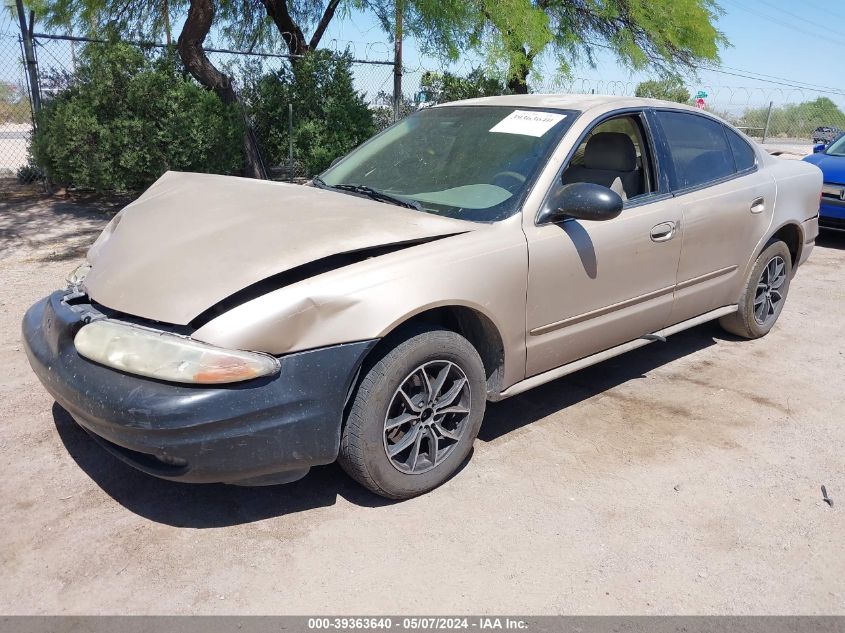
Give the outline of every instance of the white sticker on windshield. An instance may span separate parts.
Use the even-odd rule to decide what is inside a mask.
[[[523,135],[541,137],[560,121],[564,119],[566,115],[557,113],[537,111],[515,110],[489,130],[491,132]]]

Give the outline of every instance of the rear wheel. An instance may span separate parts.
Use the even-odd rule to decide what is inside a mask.
[[[737,312],[721,318],[720,325],[729,332],[742,337],[752,339],[762,337],[770,331],[779,317],[785,303],[789,287],[792,271],[790,250],[783,241],[774,241],[769,244],[758,257],[752,269],[739,301]]]
[[[480,426],[486,403],[486,384],[482,362],[476,350],[466,339],[454,332],[432,328],[421,328],[383,352],[381,357],[365,373],[356,392],[342,433],[339,462],[348,474],[375,493],[389,498],[404,499],[424,493],[442,484],[457,470],[469,453]]]

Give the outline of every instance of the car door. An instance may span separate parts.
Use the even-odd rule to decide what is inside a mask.
[[[652,115],[660,127],[667,155],[667,175],[682,213],[683,234],[675,300],[670,321],[674,324],[737,302],[752,249],[771,222],[776,192],[774,180],[757,168],[756,151],[738,133],[711,117],[687,111],[656,110]]]
[[[670,316],[680,250],[682,226],[680,209],[673,199],[659,165],[655,163],[655,146],[645,115],[640,111],[628,111],[603,118],[584,134],[565,162],[558,177],[565,182],[594,182],[590,168],[604,165],[583,164],[593,136],[600,134],[628,134],[635,146],[637,168],[641,177],[639,190],[626,192],[627,200],[621,214],[612,220],[592,221],[569,219],[559,223],[537,224],[536,217],[523,217],[523,227],[528,241],[529,263],[526,316],[527,377],[534,375],[658,330],[666,325]],[[617,153],[607,157],[613,168],[628,166],[618,164]],[[621,180],[631,181],[623,172]]]

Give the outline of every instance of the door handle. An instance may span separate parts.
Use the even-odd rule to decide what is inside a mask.
[[[669,221],[655,225],[651,230],[650,235],[652,241],[657,242],[662,242],[670,240],[674,236],[676,227],[675,222]]]
[[[765,201],[763,197],[757,197],[751,204],[750,209],[751,213],[755,214],[759,214],[765,210]]]

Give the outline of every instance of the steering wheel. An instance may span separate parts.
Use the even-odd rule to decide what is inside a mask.
[[[526,182],[526,177],[521,173],[514,171],[501,171],[494,175],[493,179],[493,183],[511,192]],[[506,181],[509,180],[513,181],[509,185],[505,184],[499,185],[498,181],[501,179]]]

